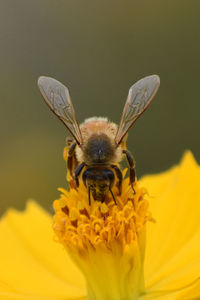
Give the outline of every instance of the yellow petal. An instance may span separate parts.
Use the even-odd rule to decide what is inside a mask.
[[[167,290],[159,291],[148,292],[147,294],[140,297],[139,299],[142,300],[199,300],[200,298],[200,278],[199,278],[193,282],[187,286],[186,285],[183,289],[179,289],[172,291]]]
[[[174,167],[168,171],[161,174],[144,177],[141,181],[143,186],[147,188],[151,197],[150,209],[157,223],[148,225],[145,270],[145,275],[148,291],[176,291],[187,286],[196,280],[200,274],[200,195],[200,191],[199,187],[200,179],[200,169],[190,152],[186,152],[179,166]],[[200,298],[200,290],[198,295]]]
[[[176,300],[196,300],[200,299],[200,278],[197,279],[199,280],[197,280],[192,284],[185,288],[184,290],[179,293],[175,299]]]
[[[29,203],[25,212],[18,212],[14,210],[9,210],[5,216],[1,219],[0,226],[0,287],[0,299],[35,299],[39,300],[72,299],[85,299],[86,292],[84,279],[78,270],[66,254],[65,250],[57,243],[53,241],[52,218],[40,207],[32,201]]]

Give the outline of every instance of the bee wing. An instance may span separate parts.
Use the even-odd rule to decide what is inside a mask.
[[[126,102],[124,108],[121,119],[115,139],[117,145],[119,145],[121,142],[123,138],[127,133],[130,128],[134,123],[148,107],[153,99],[159,87],[160,83],[160,81],[159,76],[155,75],[151,75],[140,80],[133,85],[129,90],[128,97]]]
[[[71,133],[79,145],[82,144],[82,137],[80,129],[78,123],[76,119],[75,113],[70,97],[68,89],[63,84],[58,81],[54,79],[49,77],[41,76],[38,80],[38,86],[42,95],[43,96],[46,103],[49,107],[64,124],[68,129]]]

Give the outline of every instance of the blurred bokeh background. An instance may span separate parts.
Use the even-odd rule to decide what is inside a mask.
[[[129,87],[140,78],[152,74],[159,74],[161,78],[161,86],[154,102],[132,129],[129,134],[128,147],[135,156],[138,175],[160,172],[179,162],[185,149],[191,149],[199,162],[200,156],[199,132],[200,128],[200,101],[199,97],[200,75],[200,1],[157,0],[139,1],[122,1],[62,0],[58,1],[36,0],[32,1],[20,0],[16,1],[2,0],[0,6],[0,85],[1,89],[0,164],[0,214],[10,206],[23,209],[28,198],[34,198],[51,212],[52,201],[58,197],[57,187],[66,187],[66,170],[62,155],[67,131],[63,125],[50,111],[41,98],[36,84],[38,76],[43,75],[54,77],[68,86],[79,122],[90,116],[108,116],[113,122],[118,122],[126,99]]]

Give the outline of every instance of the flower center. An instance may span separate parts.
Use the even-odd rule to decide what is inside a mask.
[[[54,217],[54,230],[59,241],[63,244],[74,261],[84,274],[87,284],[89,300],[132,300],[137,299],[144,291],[143,267],[145,243],[145,223],[152,218],[148,211],[148,202],[145,198],[146,194],[146,190],[140,187],[138,182],[135,185],[135,195],[133,192],[128,179],[124,179],[122,185],[122,193],[118,196],[118,189],[114,187],[113,192],[116,199],[117,205],[114,204],[112,197],[106,196],[105,202],[93,201],[89,206],[88,197],[88,192],[85,186],[81,183],[78,189],[71,187],[68,191],[63,189],[59,189],[62,193],[60,199],[54,201],[55,216]],[[68,175],[69,184],[73,186],[71,177]]]

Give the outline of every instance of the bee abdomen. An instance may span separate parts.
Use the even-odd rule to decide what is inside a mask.
[[[104,201],[105,196],[108,191],[113,185],[115,177],[114,178],[114,173],[109,169],[102,169],[95,167],[91,167],[93,168],[87,168],[84,172],[82,176],[83,181],[85,185],[92,193],[93,197],[95,200]]]

